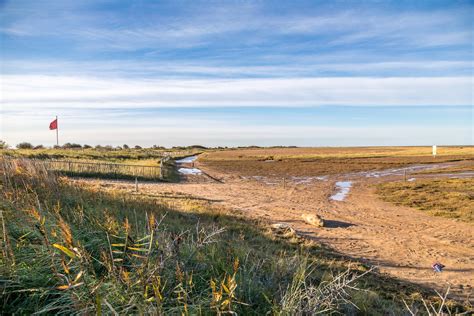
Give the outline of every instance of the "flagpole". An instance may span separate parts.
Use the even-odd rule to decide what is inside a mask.
[[[57,146],[59,147],[58,133],[59,127],[58,121],[58,117],[56,115],[56,126],[57,124],[56,129]]]

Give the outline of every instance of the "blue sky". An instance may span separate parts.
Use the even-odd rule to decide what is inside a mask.
[[[0,1],[1,107],[0,138],[13,145],[21,141],[53,145],[56,135],[47,129],[50,120],[57,114],[60,118],[61,141],[92,144],[189,145],[288,145],[311,146],[473,144],[473,3],[468,1],[105,1],[42,1]]]

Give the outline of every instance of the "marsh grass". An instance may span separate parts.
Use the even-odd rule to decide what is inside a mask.
[[[448,162],[460,162],[468,164],[474,162],[474,147],[443,147],[439,149],[439,154],[435,159],[431,154],[431,147],[371,147],[337,148],[277,148],[255,149],[242,149],[206,152],[200,156],[199,161],[210,169],[225,173],[233,173],[244,176],[274,176],[278,177],[295,176],[317,176],[397,168],[417,164],[436,164]]]
[[[418,179],[413,182],[389,182],[378,185],[377,192],[383,200],[397,204],[416,208],[434,215],[452,218],[458,218],[464,221],[470,222],[474,222],[474,178],[467,178],[463,179]]]
[[[291,159],[331,158],[376,158],[397,157],[401,158],[406,157],[419,157],[432,158],[432,150],[431,146],[392,146],[380,147],[375,146],[371,147],[316,147],[312,148],[308,147],[294,148],[242,148],[209,152],[203,155],[203,159],[210,160],[234,160],[237,158],[241,160],[268,160]],[[474,146],[438,146],[437,158],[442,158],[452,156],[465,157],[474,156]]]
[[[363,274],[368,270],[365,266],[330,255],[325,249],[311,243],[299,242],[292,243],[274,236],[260,226],[226,214],[213,211],[206,212],[205,206],[183,201],[185,209],[174,209],[158,198],[114,192],[106,192],[57,177],[38,165],[19,160],[0,160],[1,204],[0,313],[5,314],[201,314],[273,314],[277,315],[327,313],[399,315],[404,309],[402,299],[412,305],[417,302],[421,289],[374,273]]]

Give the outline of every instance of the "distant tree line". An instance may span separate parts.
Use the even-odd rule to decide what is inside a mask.
[[[121,146],[103,145],[99,145],[93,146],[85,144],[83,145],[75,143],[71,143],[67,142],[61,146],[55,146],[52,148],[59,149],[73,149],[71,150],[80,149],[93,149],[106,151],[123,150],[140,150],[144,149],[161,150],[166,150],[169,148],[163,147],[165,146],[154,145],[150,147],[143,147],[138,145],[132,146],[125,144]],[[234,148],[225,146],[213,147],[216,149],[239,149],[276,148],[297,148],[297,146],[276,146],[264,147],[252,145],[253,146],[239,146]],[[48,148],[40,144],[38,145],[34,145],[28,142],[22,142],[18,144],[17,143],[16,148],[21,149],[32,149],[34,150],[44,149]],[[193,150],[191,149],[203,150],[210,149],[210,147],[199,145],[193,145],[189,146],[174,146],[169,149],[174,150]],[[0,149],[8,149],[9,145],[4,141],[0,140]]]
[[[85,144],[83,145],[75,143],[71,143],[67,142],[61,146],[53,146],[54,149],[89,149],[93,148],[97,150],[109,151],[118,150],[138,150],[145,149],[162,150],[166,150],[167,148],[163,146],[155,145],[148,147],[143,147],[138,145],[132,146],[125,144],[121,146],[103,145],[97,145],[94,147],[90,145]],[[28,142],[22,142],[16,145],[17,149],[45,149],[48,148],[40,144],[38,145],[34,145]],[[175,146],[170,149],[181,150],[199,149],[203,150],[208,148],[201,145],[193,145],[189,146]],[[9,145],[4,141],[0,140],[0,149],[8,149]]]

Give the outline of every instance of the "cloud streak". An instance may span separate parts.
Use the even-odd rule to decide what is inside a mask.
[[[428,62],[424,60],[410,60],[367,62],[363,61],[355,62],[345,62],[343,57],[335,58],[331,56],[319,56],[319,60],[285,62],[283,56],[279,61],[266,65],[252,64],[248,65],[230,61],[226,63],[213,61],[203,61],[199,62],[187,61],[131,61],[123,60],[75,61],[37,60],[38,61],[9,60],[2,68],[4,74],[16,74],[20,73],[62,76],[97,76],[101,78],[108,77],[138,77],[151,79],[164,78],[170,79],[177,78],[187,79],[194,78],[246,78],[250,77],[259,78],[275,78],[329,76],[356,76],[361,77],[369,75],[379,77],[410,77],[431,76],[446,77],[464,75],[469,75],[472,70],[472,62],[467,60],[454,61],[450,60],[435,60]]]
[[[126,15],[120,11],[92,13],[85,10],[91,7],[91,3],[71,5],[56,5],[45,11],[31,4],[18,10],[11,1],[5,7],[3,16],[8,17],[0,29],[5,34],[13,36],[34,37],[73,38],[78,47],[102,50],[115,50],[134,51],[147,48],[159,50],[200,47],[234,47],[236,43],[243,47],[252,46],[256,44],[274,46],[274,41],[282,37],[289,39],[302,37],[313,46],[345,46],[370,42],[375,46],[400,45],[404,47],[422,47],[468,45],[472,39],[472,31],[469,27],[470,16],[466,10],[460,9],[421,11],[392,11],[369,8],[351,9],[343,9],[336,12],[312,8],[302,12],[294,12],[283,14],[270,10],[268,4],[221,3],[212,6],[204,5],[172,6],[173,15],[160,6],[142,3],[140,9],[140,15]],[[54,14],[55,18],[51,20],[50,15]]]
[[[227,79],[182,79],[178,80],[146,79],[104,79],[92,77],[80,77],[28,75],[7,75],[2,78],[3,95],[2,100],[6,109],[13,108],[57,107],[69,108],[76,107],[86,108],[121,107],[191,107],[208,106],[215,107],[238,106],[305,106],[338,105],[365,106],[457,105],[471,104],[473,84],[470,77],[371,78],[367,77],[289,78]]]

